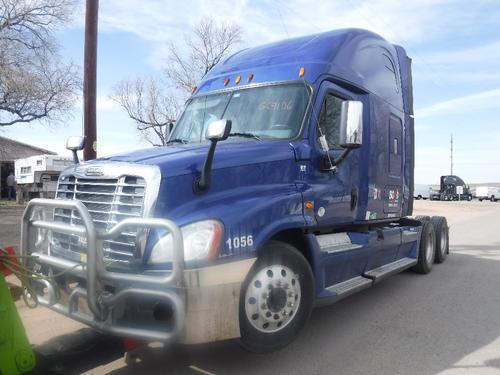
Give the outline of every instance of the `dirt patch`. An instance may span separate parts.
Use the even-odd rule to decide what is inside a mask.
[[[476,201],[468,202],[466,201],[454,202],[434,201],[424,200],[416,200],[414,203],[414,210],[413,215],[446,216],[449,225],[468,220],[493,212],[498,212],[500,215],[500,202],[480,202]]]

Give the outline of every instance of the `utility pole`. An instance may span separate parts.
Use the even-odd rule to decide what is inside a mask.
[[[450,143],[450,165],[451,169],[450,171],[450,175],[453,175],[453,134],[451,134]]]
[[[83,106],[83,119],[84,135],[86,139],[85,147],[83,151],[84,160],[96,159],[97,144],[96,139],[96,89],[97,43],[98,21],[98,10],[99,0],[86,0],[85,32],[84,55],[84,69]]]

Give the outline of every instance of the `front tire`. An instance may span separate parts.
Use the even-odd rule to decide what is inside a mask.
[[[296,248],[283,242],[271,241],[262,249],[261,254],[249,273],[242,287],[239,310],[241,338],[240,342],[247,349],[253,352],[267,352],[279,349],[287,345],[294,339],[310,317],[314,299],[314,281],[312,271],[306,259]]]
[[[418,256],[418,261],[416,265],[412,268],[415,272],[423,274],[428,274],[431,270],[434,262],[435,256],[435,232],[433,224],[429,221],[422,222],[422,226],[420,242]]]

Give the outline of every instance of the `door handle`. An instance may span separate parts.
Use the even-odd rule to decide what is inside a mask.
[[[358,189],[356,188],[352,188],[351,193],[351,212],[352,210],[353,212],[357,205],[358,195]]]

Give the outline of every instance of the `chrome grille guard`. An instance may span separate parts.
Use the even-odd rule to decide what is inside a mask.
[[[59,269],[86,280],[86,290],[79,287],[72,289],[67,306],[60,303],[59,299],[58,286],[46,279],[41,282],[48,293],[37,296],[41,304],[102,331],[122,336],[154,340],[167,341],[178,334],[184,325],[185,307],[184,303],[174,289],[180,287],[184,268],[184,257],[182,233],[177,224],[170,220],[164,219],[129,218],[118,223],[106,232],[97,231],[86,206],[78,200],[48,199],[33,199],[28,204],[23,214],[20,250],[22,256],[36,256],[36,263]],[[147,228],[161,228],[169,231],[173,238],[173,253],[172,270],[166,275],[158,276],[113,272],[106,269],[103,260],[103,250],[97,243],[113,238],[121,233],[126,227]],[[172,330],[163,332],[116,325],[109,314],[110,310],[122,300],[132,295],[137,295],[155,297],[172,305],[174,313],[174,322]],[[38,228],[60,233],[79,235],[87,237],[87,263],[83,264],[31,250],[30,240],[32,231]],[[56,209],[54,208],[72,209],[79,213],[83,225],[70,225],[65,223],[31,219],[35,209]],[[114,294],[99,289],[100,281],[123,282],[134,286],[119,290]],[[78,297],[86,298],[89,310],[93,313],[93,317],[77,312]],[[24,260],[26,266],[29,264]]]

